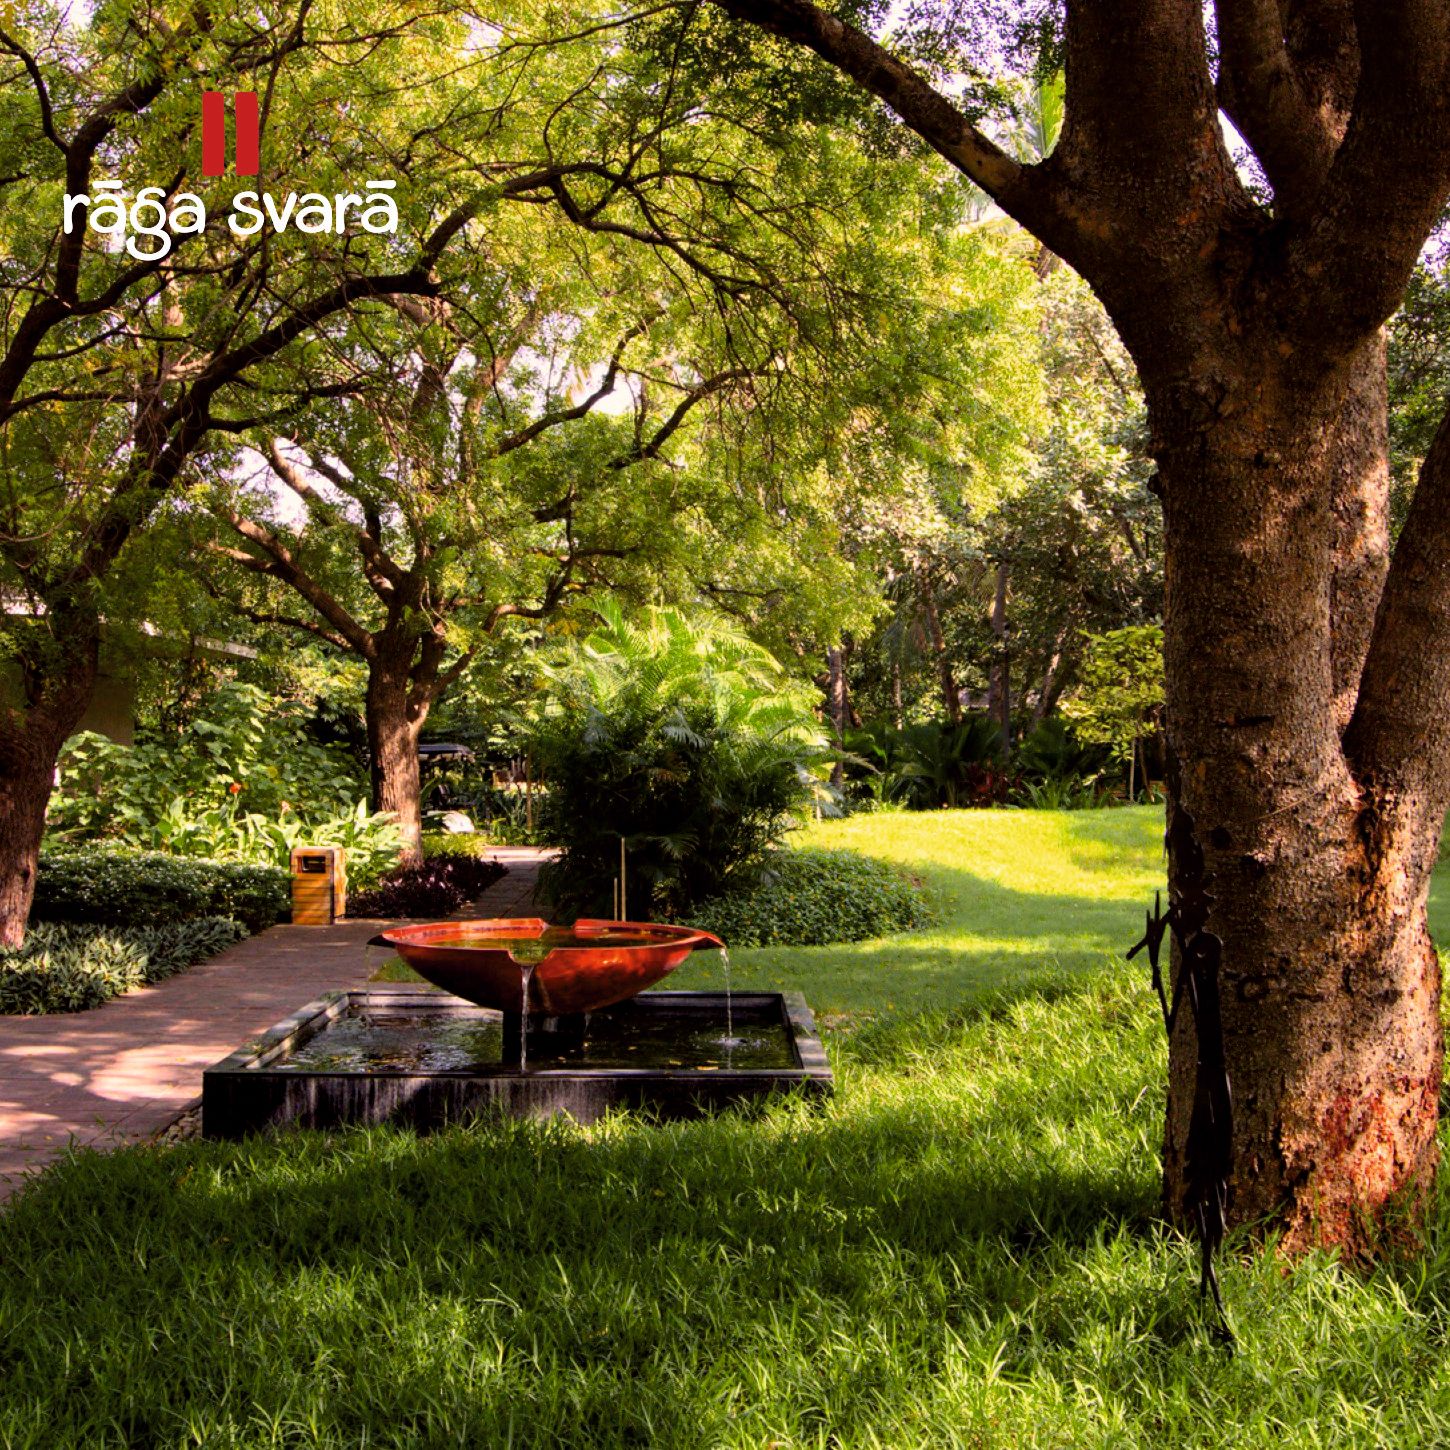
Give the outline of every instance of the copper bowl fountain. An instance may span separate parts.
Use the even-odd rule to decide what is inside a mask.
[[[579,918],[571,927],[554,926],[539,918],[446,921],[393,928],[372,939],[391,948],[425,980],[472,1003],[507,1013],[557,1017],[593,1012],[630,999],[668,975],[698,947],[724,948],[724,943],[710,933],[681,926]]]

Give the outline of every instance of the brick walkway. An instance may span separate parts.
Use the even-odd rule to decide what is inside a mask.
[[[200,1095],[202,1070],[325,991],[363,985],[383,955],[364,943],[388,923],[360,919],[325,928],[280,925],[246,940],[198,967],[85,1012],[34,1017],[0,1016],[0,1202],[17,1187],[24,1175],[57,1157],[68,1144],[106,1146],[149,1138],[172,1121]],[[499,847],[490,853],[509,867],[509,872],[463,914],[485,916],[532,915],[539,863],[548,854],[531,848]]]

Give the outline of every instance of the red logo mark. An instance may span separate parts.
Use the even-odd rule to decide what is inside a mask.
[[[235,173],[240,176],[257,175],[259,168],[259,116],[258,97],[255,91],[234,93],[234,123]],[[223,92],[203,91],[202,103],[203,175],[209,177],[224,175],[226,170],[226,98]]]

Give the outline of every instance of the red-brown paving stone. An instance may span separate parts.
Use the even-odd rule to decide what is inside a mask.
[[[151,1139],[200,1095],[203,1070],[325,991],[362,986],[379,964],[380,952],[368,953],[366,941],[389,923],[373,920],[349,920],[332,927],[276,926],[240,943],[207,962],[153,986],[140,988],[86,1012],[28,1017],[0,1016],[0,1202],[30,1175],[62,1154],[70,1143],[100,1147]],[[511,869],[460,916],[532,916],[538,866],[548,853],[529,848],[500,847],[489,853]]]

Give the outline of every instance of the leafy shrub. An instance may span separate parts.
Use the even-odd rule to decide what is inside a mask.
[[[488,834],[482,831],[465,832],[425,831],[421,837],[424,857],[451,856],[483,857],[489,848],[490,842]]]
[[[858,940],[923,928],[934,916],[921,888],[887,865],[846,850],[805,848],[772,853],[757,883],[714,898],[688,914],[688,923],[712,932],[734,947],[784,944],[810,946]]]
[[[825,741],[804,692],[792,688],[775,659],[728,622],[671,609],[651,609],[638,624],[626,620],[616,604],[606,599],[596,606],[603,627],[572,646],[549,674],[553,699],[532,745],[549,790],[537,807],[540,832],[562,849],[561,857],[540,873],[544,893],[563,915],[604,915],[611,910],[622,836],[626,841],[629,914],[637,918],[660,914],[673,917],[747,875],[790,827],[809,796],[810,768],[825,760]]]
[[[1095,780],[1110,765],[1110,753],[1104,745],[1083,741],[1070,722],[1062,715],[1050,715],[1037,724],[1019,743],[1013,753],[1013,769],[1028,781],[1043,782],[1055,781],[1078,782]]]
[[[472,855],[443,853],[428,856],[419,864],[396,869],[385,876],[376,887],[349,895],[348,912],[355,917],[412,918],[446,917],[473,899],[507,871],[501,864]]]
[[[109,839],[122,846],[210,860],[269,864],[289,870],[291,851],[298,846],[341,846],[347,851],[348,877],[364,885],[375,883],[398,859],[404,842],[393,815],[385,812],[370,813],[364,800],[333,814],[303,818],[284,801],[276,819],[240,809],[238,796],[231,796],[222,804],[201,809],[189,797],[175,796],[160,811],[147,830],[135,829]]]
[[[1048,810],[1078,810],[1095,809],[1108,803],[1108,792],[1102,789],[1091,779],[1069,776],[1022,782],[1013,792],[1010,803],[1033,809]]]
[[[1005,768],[1001,729],[984,714],[969,714],[956,724],[934,721],[911,725],[899,731],[876,731],[860,742],[869,748],[865,756],[883,776],[874,793],[919,810],[1003,804],[1017,783],[1015,776]]]
[[[160,980],[212,956],[246,936],[246,930],[233,920],[214,916],[147,926],[119,928],[87,924],[42,924],[33,926],[21,948],[0,952],[0,1013],[25,1015],[86,1010],[135,987]]]
[[[51,838],[78,842],[110,838],[133,846],[181,850],[194,855],[238,855],[236,851],[219,851],[217,839],[178,844],[178,825],[199,822],[212,811],[279,819],[288,809],[308,825],[348,810],[365,788],[352,759],[341,749],[318,744],[305,730],[306,705],[277,700],[255,685],[229,681],[209,696],[196,719],[180,734],[145,734],[129,747],[89,732],[73,738],[62,755],[60,780],[49,810]],[[168,823],[167,814],[181,812]],[[194,829],[179,834],[201,835]]]
[[[348,880],[362,886],[374,884],[397,863],[404,842],[394,817],[388,812],[371,813],[363,800],[350,809],[308,821],[285,809],[275,820],[225,807],[203,813],[200,817],[187,817],[185,802],[174,801],[162,823],[158,835],[160,848],[179,854],[226,860],[273,864],[288,871],[292,849],[300,846],[336,846],[345,849]]]
[[[165,923],[212,917],[230,917],[255,932],[286,916],[289,903],[289,874],[274,866],[179,857],[160,852],[132,852],[94,849],[44,852],[40,859],[32,916],[39,921],[104,923],[129,927],[139,922]]]

